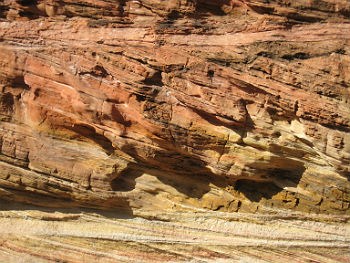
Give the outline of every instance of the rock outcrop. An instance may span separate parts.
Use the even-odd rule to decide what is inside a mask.
[[[350,163],[350,2],[346,0],[168,0],[1,0],[0,5],[0,261],[7,262],[285,262],[349,262]]]
[[[333,214],[350,214],[350,2],[345,0],[298,1],[208,1],[204,0],[140,1],[5,0],[0,3],[0,119],[0,199],[61,208],[74,206],[107,209],[180,211],[200,208],[230,212],[242,211],[262,212],[280,208],[300,211]]]

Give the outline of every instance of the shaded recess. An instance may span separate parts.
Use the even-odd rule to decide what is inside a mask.
[[[300,181],[305,170],[305,168],[295,167],[295,169],[285,170],[287,169],[275,169],[268,175],[269,179],[268,181],[257,181],[245,179],[238,180],[235,185],[235,190],[236,190],[244,194],[244,196],[253,202],[259,202],[263,199],[269,200],[275,195],[282,191],[286,187],[297,187]]]
[[[20,0],[19,3],[20,4],[23,6],[23,9],[19,11],[19,15],[22,17],[26,17],[30,19],[36,19],[42,16],[47,16],[46,13],[38,9],[37,6],[39,3],[39,1],[35,0]]]
[[[249,201],[258,203],[263,199],[270,200],[277,194],[283,191],[285,187],[297,187],[304,171],[305,170],[295,171],[291,171],[279,169],[275,169],[272,173],[271,180],[265,181],[256,181],[249,179],[241,179],[234,182],[230,181],[225,178],[216,176],[212,174],[198,174],[194,173],[191,175],[176,173],[147,167],[141,168],[138,164],[137,168],[134,164],[127,167],[118,177],[111,182],[112,190],[119,192],[129,192],[135,189],[137,179],[146,173],[156,177],[161,182],[165,185],[171,186],[179,192],[190,198],[200,199],[211,190],[214,185],[223,189],[229,187],[234,186],[234,190],[244,195]],[[162,190],[154,188],[155,193]]]
[[[38,1],[36,0],[19,0],[19,3],[24,6],[28,6],[37,5],[38,3]]]
[[[145,79],[143,82],[144,84],[149,85],[153,85],[158,86],[160,87],[164,85],[163,81],[162,80],[162,72],[160,71],[156,71],[156,72],[152,74],[146,78]]]
[[[86,124],[74,124],[76,125],[65,127],[84,137],[93,141],[102,147],[109,154],[114,152],[114,148],[112,145],[111,141],[110,141],[104,136],[97,133],[94,127],[91,126]]]
[[[299,59],[303,60],[308,59],[311,57],[310,54],[302,52],[297,52],[299,53],[291,54],[287,54],[282,56],[282,58],[290,61],[295,59]]]
[[[5,6],[3,6],[0,2],[0,18],[6,18],[6,14],[9,9],[9,7]],[[1,38],[0,40],[1,42]]]
[[[14,103],[15,102],[12,94],[10,93],[3,93],[5,94],[0,94],[0,111],[3,112],[11,112],[13,111]]]
[[[223,189],[228,187],[233,186],[236,191],[243,193],[246,198],[253,202],[259,202],[262,198],[270,199],[276,194],[283,191],[284,187],[297,187],[305,169],[302,163],[285,160],[286,168],[278,168],[266,171],[266,175],[260,178],[267,178],[266,181],[256,181],[256,179],[242,179],[236,180],[218,176],[205,166],[208,164],[193,156],[187,157],[177,153],[172,152],[154,155],[152,164],[146,159],[139,155],[135,147],[129,145],[122,148],[123,151],[137,159],[137,164],[129,164],[127,168],[115,179],[111,182],[112,190],[114,191],[129,192],[136,188],[136,179],[146,173],[154,176],[165,185],[171,186],[179,192],[191,198],[201,198],[212,189],[211,185],[215,185]]]
[[[214,178],[210,176],[206,175],[189,175],[177,173],[173,173],[168,171],[164,171],[147,167],[142,167],[130,164],[118,177],[111,182],[112,190],[120,192],[128,192],[134,190],[136,186],[136,180],[144,174],[149,174],[156,177],[160,181],[165,185],[175,188],[178,192],[183,194],[191,198],[201,198],[205,194],[209,192],[211,188],[210,188],[209,184],[216,181],[219,178]],[[186,181],[186,184],[182,183]]]
[[[218,116],[230,122],[233,122],[229,124],[216,116],[216,115],[208,113],[206,111],[192,107],[191,109],[200,116],[211,124],[215,126],[221,126],[225,127],[229,129],[236,128],[236,132],[241,132],[245,133],[252,130],[254,127],[254,123],[249,114],[246,114],[245,118],[243,121],[239,121],[235,120],[232,118],[224,116]]]
[[[257,202],[261,201],[263,198],[267,199],[271,199],[274,195],[282,191],[283,189],[268,181],[266,182],[261,182],[243,179],[244,180],[238,180],[235,186],[235,190],[236,190],[244,194],[244,196],[250,200],[250,201]]]
[[[10,78],[9,85],[13,88],[20,88],[26,90],[30,90],[30,86],[25,83],[24,76],[17,76],[15,77],[11,79]]]
[[[222,7],[225,5],[231,5],[231,0],[198,0],[197,2],[196,11],[197,13],[202,14],[208,14],[221,16],[226,15]]]

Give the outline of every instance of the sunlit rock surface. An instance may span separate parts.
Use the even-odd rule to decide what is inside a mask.
[[[70,227],[91,217],[95,227],[116,223],[159,227],[166,240],[154,249],[162,251],[159,259],[149,258],[149,262],[162,261],[214,260],[216,253],[228,255],[227,262],[244,257],[242,250],[236,255],[225,252],[224,245],[239,245],[232,220],[241,224],[248,218],[259,218],[266,232],[273,231],[269,216],[283,214],[293,239],[305,242],[305,246],[317,248],[308,252],[299,248],[288,253],[299,255],[302,261],[312,260],[324,262],[348,261],[350,257],[345,248],[349,244],[350,178],[350,2],[345,0],[306,1],[182,0],[167,1],[47,0],[38,1],[2,0],[0,6],[0,203],[6,207],[0,219],[2,226],[26,225],[23,210],[35,215],[32,223],[39,228],[47,224],[46,217]],[[93,249],[86,237],[99,240],[99,236],[81,230],[62,248],[63,238],[45,246],[33,226],[33,233],[6,227],[6,235],[15,235],[2,241],[19,253],[29,254],[39,242],[44,249],[59,249],[63,256],[74,245],[84,254]],[[191,233],[171,239],[167,227],[180,228],[192,214],[191,225],[209,239],[211,222],[219,231],[213,244],[223,250],[207,248],[203,251],[194,244],[187,248],[188,238],[199,238],[195,243],[200,245],[204,237]],[[283,246],[288,237],[282,224],[274,243],[269,243],[264,247]],[[260,258],[251,255],[251,260],[278,260],[288,256],[277,247],[275,258],[269,259],[270,252]],[[302,257],[300,253],[316,255],[327,240],[336,246],[323,250],[321,259]],[[137,246],[136,250],[149,249],[140,241],[126,239],[117,246]],[[318,230],[326,227],[326,222],[337,225],[318,237],[312,226],[321,220]],[[113,213],[107,221],[104,215],[84,212],[83,208]],[[10,207],[15,201],[37,206],[20,209]],[[312,243],[300,228],[306,219],[305,227],[314,238]],[[255,229],[239,233],[253,239]],[[189,252],[179,252],[191,248],[202,255],[197,257]],[[167,220],[164,229],[152,220]],[[147,242],[146,228],[137,235]],[[247,247],[261,243],[267,237],[257,236],[258,243],[250,243]],[[115,213],[127,214],[131,219],[120,219]],[[58,220],[52,209],[61,210]],[[58,232],[44,234],[55,239]],[[233,241],[220,237],[225,232]],[[112,237],[106,247],[115,245]],[[73,254],[67,261],[78,260]],[[69,207],[73,212],[61,212]],[[127,250],[124,256],[133,257]],[[166,246],[175,242],[180,246]],[[132,218],[138,215],[146,219]],[[5,248],[0,258],[6,254]]]

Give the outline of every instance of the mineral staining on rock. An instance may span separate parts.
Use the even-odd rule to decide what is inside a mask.
[[[0,5],[0,146],[0,199],[54,207],[80,206],[107,209],[182,211],[202,208],[230,212],[243,211],[262,212],[280,208],[306,212],[348,214],[350,210],[350,23],[350,4],[347,0],[303,1],[179,1],[73,1],[69,0],[35,1],[4,0]]]

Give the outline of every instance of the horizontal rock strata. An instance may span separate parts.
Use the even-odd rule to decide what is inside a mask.
[[[350,210],[350,4],[347,0],[297,1],[179,1],[96,1],[84,0],[20,1],[5,0],[0,3],[0,199],[54,207],[80,206],[107,209],[183,211],[194,208],[233,212],[240,211],[261,212],[277,208],[319,213],[348,214]]]

